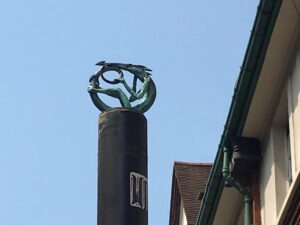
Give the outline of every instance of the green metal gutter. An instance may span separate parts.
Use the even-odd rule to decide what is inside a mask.
[[[225,126],[218,149],[214,164],[209,177],[205,193],[202,202],[196,225],[210,225],[213,223],[215,214],[217,209],[224,186],[224,179],[222,175],[223,153],[223,148],[230,145],[229,144],[231,137],[241,135],[243,130],[250,105],[261,70],[271,37],[276,20],[281,6],[282,0],[261,0],[259,5],[248,45],[239,77],[235,86],[234,93],[229,112]]]

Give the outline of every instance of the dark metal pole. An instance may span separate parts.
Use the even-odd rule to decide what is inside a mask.
[[[147,121],[143,113],[135,110],[123,108],[118,108],[105,111],[100,114],[99,121],[98,167],[98,200],[97,225],[148,225],[148,216],[147,179]]]

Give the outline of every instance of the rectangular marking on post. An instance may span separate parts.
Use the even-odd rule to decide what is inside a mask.
[[[133,207],[137,207],[147,211],[148,198],[147,193],[147,186],[148,182],[146,177],[138,173],[132,172],[130,174],[130,205]]]

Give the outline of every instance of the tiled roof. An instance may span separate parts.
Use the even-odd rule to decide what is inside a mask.
[[[188,225],[195,225],[197,218],[201,202],[199,199],[199,195],[205,191],[206,184],[212,165],[208,163],[193,163],[179,162],[175,162],[173,170],[172,193],[171,200],[170,221],[170,225],[178,225],[179,218],[180,202],[181,197],[183,201],[183,206],[185,210],[188,223]]]

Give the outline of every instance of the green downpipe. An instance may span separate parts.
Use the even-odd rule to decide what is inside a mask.
[[[252,205],[251,207],[252,200],[250,196],[248,195],[244,195],[244,223],[246,225],[252,225]]]
[[[229,149],[226,147],[224,147],[223,152],[223,164],[222,173],[225,180],[224,186],[229,187],[235,187],[242,195],[244,199],[244,225],[252,225],[252,207],[251,205],[252,201],[252,197],[251,193],[248,188],[243,186],[236,180],[231,175],[229,168],[230,158],[229,154]]]

